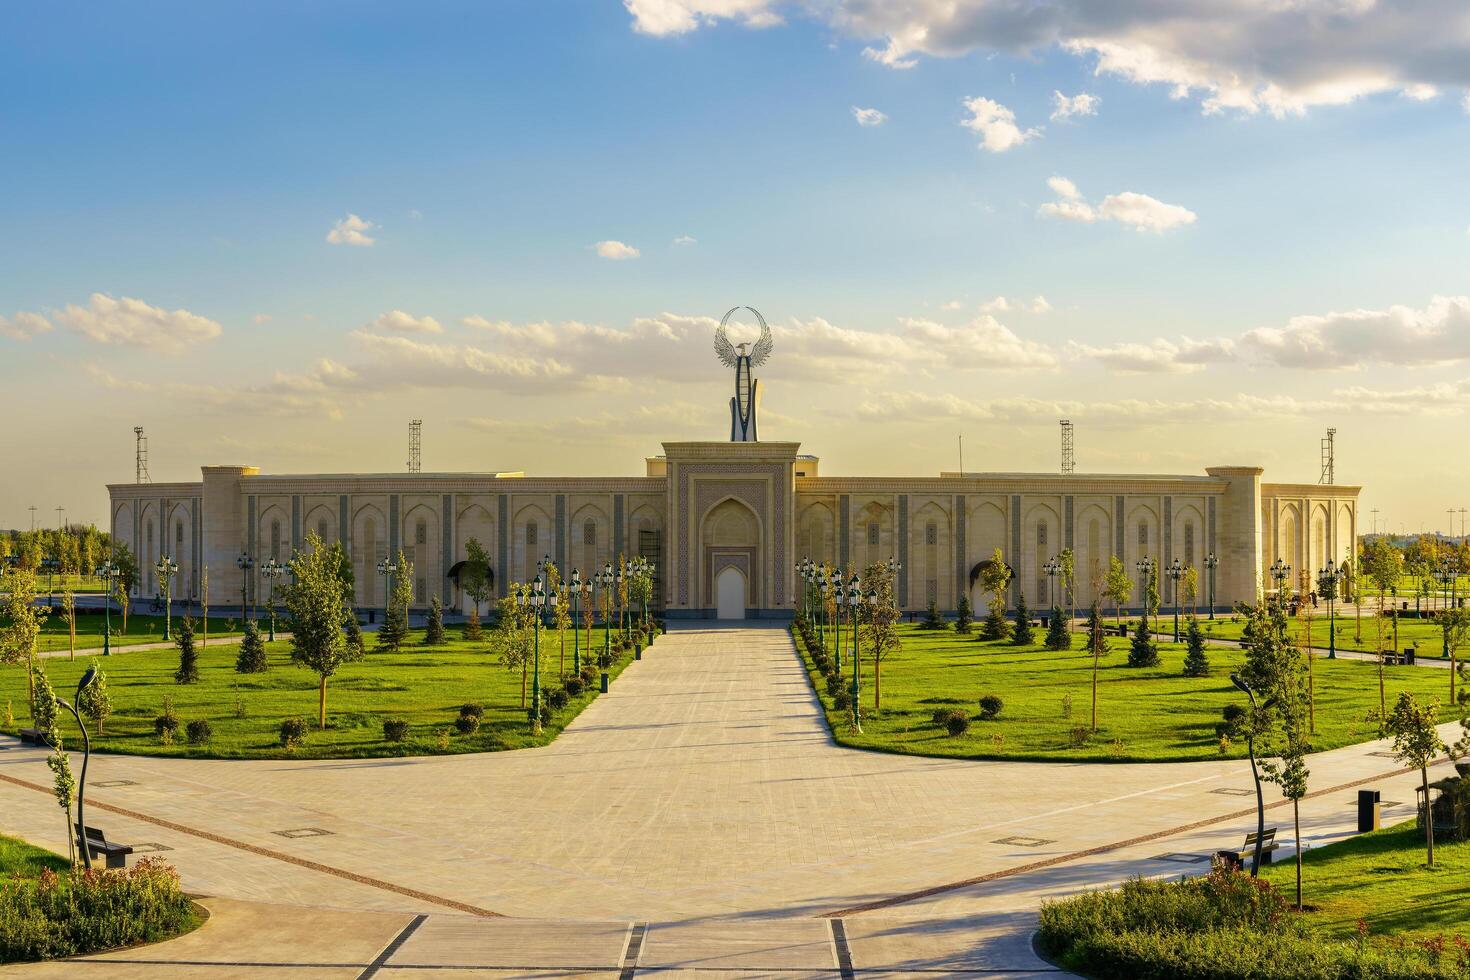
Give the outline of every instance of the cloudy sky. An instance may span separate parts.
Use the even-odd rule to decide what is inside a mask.
[[[724,438],[730,381],[709,348],[714,321],[738,303],[761,308],[777,334],[765,380],[764,437],[800,440],[830,474],[931,473],[955,467],[960,434],[968,470],[1055,470],[1060,417],[1075,421],[1079,470],[1196,473],[1209,464],[1259,463],[1273,479],[1315,481],[1321,432],[1337,426],[1339,482],[1361,482],[1381,527],[1445,527],[1447,509],[1470,505],[1470,461],[1463,450],[1470,402],[1470,9],[1460,0],[1115,0],[508,0],[423,3],[12,4],[0,50],[0,375],[11,423],[0,487],[0,528],[57,518],[105,519],[104,483],[132,478],[132,425],[148,428],[154,480],[197,479],[199,464],[244,461],[277,472],[402,470],[410,417],[424,418],[424,469],[633,474],[663,439]]]

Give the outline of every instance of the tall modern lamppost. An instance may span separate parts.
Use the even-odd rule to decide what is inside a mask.
[[[1284,608],[1286,599],[1284,590],[1285,582],[1289,579],[1291,572],[1291,566],[1278,557],[1269,568],[1269,572],[1276,586],[1277,603]]]
[[[574,642],[574,673],[580,675],[581,668],[580,661],[580,630],[577,625],[578,603],[583,586],[578,569],[573,567],[569,583],[570,591],[570,614],[573,626]]]
[[[247,553],[241,553],[236,560],[236,565],[240,569],[242,577],[241,586],[242,605],[241,614],[242,621],[247,618],[248,586],[249,575],[255,564],[254,559]]]
[[[1185,574],[1185,568],[1180,559],[1176,557],[1167,568],[1167,573],[1171,581],[1171,587],[1173,606],[1173,617],[1174,621],[1173,630],[1173,642],[1177,644],[1180,639],[1179,621],[1180,607],[1179,584]]]
[[[91,861],[90,848],[86,838],[84,805],[86,780],[90,751],[90,740],[86,726],[81,720],[76,705],[80,704],[84,690],[94,682],[97,672],[95,667],[89,666],[78,682],[73,703],[61,698],[56,699],[58,703],[72,713],[82,733],[84,741],[84,758],[78,788],[78,807],[76,832],[78,844],[81,850],[85,868],[91,871]]]
[[[1213,620],[1215,616],[1215,581],[1216,571],[1219,561],[1215,554],[1211,551],[1203,561],[1208,573],[1208,587],[1209,619]]]
[[[1264,810],[1262,785],[1254,752],[1254,740],[1255,718],[1257,706],[1254,692],[1246,681],[1237,674],[1231,673],[1232,684],[1238,689],[1247,694],[1252,707],[1252,716],[1247,730],[1248,748],[1255,785],[1257,801],[1258,828],[1251,870],[1251,877],[1257,877],[1262,855],[1262,839],[1264,835]],[[1270,708],[1275,702],[1274,698],[1267,701],[1262,710]]]
[[[396,562],[386,559],[379,560],[376,566],[378,574],[384,577],[385,583],[385,604],[384,608],[385,618],[385,625],[393,600],[393,578],[399,569]]]
[[[95,576],[103,579],[105,584],[104,623],[104,641],[103,656],[110,656],[110,612],[113,584],[120,576],[119,566],[109,558],[95,569]]]
[[[534,639],[532,691],[532,734],[540,735],[542,728],[541,723],[539,669],[539,637],[541,622],[542,608],[546,599],[542,578],[538,575],[531,584],[529,602],[533,611],[533,635]]]
[[[155,567],[164,594],[166,618],[163,639],[166,642],[170,640],[171,630],[171,582],[173,577],[180,569],[175,560],[166,554],[161,556]]]
[[[1335,648],[1335,603],[1337,596],[1340,573],[1333,560],[1329,558],[1325,566],[1319,570],[1317,579],[1319,592],[1326,595],[1329,609],[1329,652],[1328,659],[1336,659]]]
[[[1446,559],[1441,562],[1434,574],[1444,592],[1444,608],[1447,613],[1451,609],[1453,593],[1458,573],[1455,567]],[[1442,633],[1444,638],[1443,643],[1442,656],[1448,659],[1448,631]]]
[[[273,557],[260,567],[260,574],[268,579],[268,605],[269,619],[268,638],[270,642],[274,642],[276,638],[275,632],[276,622],[274,607],[274,583],[278,578],[286,573],[287,567]]]

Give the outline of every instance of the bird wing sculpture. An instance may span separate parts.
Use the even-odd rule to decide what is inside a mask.
[[[761,326],[761,337],[756,341],[751,350],[750,357],[752,366],[760,366],[769,356],[773,347],[773,340],[770,328],[760,313],[752,308],[746,307],[755,315]]]
[[[737,364],[738,355],[734,347],[728,339],[727,330],[727,324],[731,315],[741,307],[736,307],[728,311],[722,319],[715,333],[714,342],[714,349],[719,359],[725,366],[734,368]]]

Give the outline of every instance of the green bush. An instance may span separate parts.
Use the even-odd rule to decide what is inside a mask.
[[[551,689],[545,693],[546,702],[553,711],[559,711],[565,708],[569,700],[567,692],[563,689]]]
[[[564,687],[568,695],[574,697],[580,695],[585,688],[585,684],[580,676],[572,676],[567,678],[564,683]]]
[[[1000,697],[993,695],[986,695],[979,698],[979,715],[982,720],[992,720],[999,716],[1003,708],[1003,702]]]
[[[1129,667],[1141,668],[1156,667],[1160,662],[1157,645],[1153,640],[1148,616],[1146,612],[1139,618],[1131,643],[1127,661]]]
[[[596,665],[588,664],[582,668],[581,677],[585,685],[591,686],[599,682],[599,671]]]
[[[205,719],[196,719],[188,723],[186,727],[186,737],[189,744],[198,745],[208,744],[212,737],[212,727],[209,721]]]
[[[483,717],[484,710],[482,705],[478,703],[468,703],[461,706],[459,714],[463,716],[473,716],[478,719]]]
[[[972,630],[972,619],[973,611],[968,596],[961,593],[957,601],[957,616],[954,626],[955,632],[961,634],[969,634]]]
[[[383,731],[385,740],[391,742],[401,742],[405,740],[410,726],[405,719],[388,719],[383,722]]]
[[[1194,677],[1206,677],[1211,670],[1205,647],[1205,638],[1197,616],[1191,615],[1188,621],[1188,626],[1186,635],[1187,651],[1183,667],[1183,676]]]
[[[965,711],[955,710],[950,712],[949,716],[945,724],[945,728],[950,736],[955,737],[965,734],[969,729],[970,721]]]
[[[38,876],[0,879],[0,963],[69,957],[114,948],[159,941],[196,927],[199,921],[193,905],[182,892],[176,870],[159,858],[144,858],[129,870],[56,873],[47,869]]]
[[[946,624],[938,608],[936,601],[931,600],[928,605],[925,618],[920,624],[920,628],[930,630],[940,630],[946,628]]]
[[[279,730],[279,740],[281,745],[288,749],[293,750],[303,744],[306,738],[307,726],[304,719],[296,718],[284,720],[281,724]]]
[[[1052,651],[1062,651],[1069,650],[1071,646],[1071,636],[1064,612],[1059,606],[1053,606],[1050,615],[1049,627],[1045,640],[1045,649]]]
[[[475,733],[480,728],[480,716],[469,714],[461,714],[455,719],[454,726],[457,732],[462,735],[469,735]]]
[[[1030,612],[1026,604],[1024,593],[1020,593],[1014,616],[1015,624],[1011,634],[1011,641],[1014,645],[1023,646],[1034,644],[1034,635],[1030,620]]]
[[[258,627],[253,621],[247,621],[244,628],[244,635],[237,654],[236,671],[240,673],[264,673],[268,668],[265,644]]]

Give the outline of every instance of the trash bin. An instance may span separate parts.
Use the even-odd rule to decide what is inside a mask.
[[[376,620],[376,610],[370,610],[368,614],[368,624],[374,624]]]
[[[1125,638],[1128,636],[1128,626],[1124,624],[1117,625],[1118,635]]]
[[[1380,829],[1381,805],[1379,790],[1358,790],[1358,822],[1357,829],[1359,833],[1367,833]]]
[[[607,671],[603,671],[600,675],[600,693],[609,693],[609,675]]]

